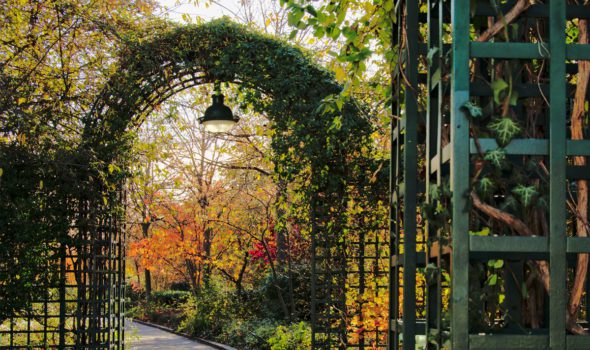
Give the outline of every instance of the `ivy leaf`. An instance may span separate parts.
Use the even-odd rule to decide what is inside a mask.
[[[518,185],[518,186],[514,188],[512,192],[519,196],[520,200],[525,207],[527,207],[531,204],[533,199],[538,193],[535,187],[533,186],[528,186]]]
[[[506,158],[506,154],[504,150],[505,149],[499,148],[494,150],[488,151],[484,157],[485,160],[490,162],[497,168],[502,168],[502,165]]]
[[[510,86],[501,78],[500,78],[491,83],[491,87],[493,91],[494,101],[498,104],[500,104],[500,94]]]
[[[471,116],[475,118],[476,117],[481,117],[483,114],[482,108],[478,106],[470,101],[466,101],[462,106],[462,107],[466,108]]]
[[[502,146],[506,146],[521,130],[520,126],[512,119],[507,117],[497,118],[497,119],[488,125],[489,129],[495,134],[497,142]]]
[[[483,195],[487,195],[491,194],[494,190],[496,185],[492,182],[494,181],[488,177],[484,177],[480,179],[479,184],[479,188],[481,192]]]
[[[495,274],[490,275],[487,281],[487,284],[490,286],[495,286],[497,283],[498,275],[494,273]]]

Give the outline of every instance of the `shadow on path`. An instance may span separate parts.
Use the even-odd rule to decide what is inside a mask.
[[[208,346],[187,338],[155,328],[133,322],[128,322],[127,331],[127,338],[130,345],[130,349],[135,350],[179,350],[183,349],[198,350],[215,350],[215,348]]]

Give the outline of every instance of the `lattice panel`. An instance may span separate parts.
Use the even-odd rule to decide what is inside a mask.
[[[590,59],[590,44],[576,44],[578,38],[570,34],[580,19],[590,19],[590,6],[559,0],[536,1],[514,19],[510,15],[523,1],[424,0],[398,2],[397,48],[401,58],[398,72],[394,71],[397,98],[392,111],[399,117],[392,126],[392,231],[390,349],[525,349],[590,349],[590,336],[570,334],[565,312],[572,289],[578,254],[590,252],[590,239],[577,236],[575,209],[570,205],[578,199],[576,180],[590,178],[587,167],[574,164],[574,157],[590,156],[590,143],[586,129],[586,140],[575,140],[570,132],[579,61]],[[524,189],[496,188],[484,199],[481,190],[481,176],[489,176],[507,183],[520,181],[535,189],[539,210],[527,206],[518,193]],[[519,128],[505,145],[495,126],[503,117],[513,120]],[[588,331],[588,293],[576,320],[581,329]],[[525,226],[500,224],[500,214],[491,207],[497,207]],[[507,28],[487,37],[487,29],[506,20],[512,21]],[[542,266],[549,267],[550,293],[545,292]],[[508,206],[515,199],[523,209],[519,213]],[[502,295],[500,300],[490,299],[490,295]],[[531,277],[539,269],[541,278]],[[502,162],[501,166],[493,167],[495,161]]]
[[[55,259],[53,263],[59,267],[59,277],[57,283],[41,282],[38,287],[47,291],[44,299],[34,302],[30,309],[18,315],[10,315],[0,327],[0,349],[60,349],[73,348],[96,349],[124,349],[124,319],[124,272],[125,234],[123,228],[123,212],[114,211],[100,198],[99,202],[88,200],[72,200],[69,205],[73,213],[72,217],[74,223],[70,229],[70,243],[55,243]],[[119,194],[112,197],[108,203],[118,207],[124,202],[124,196]]]

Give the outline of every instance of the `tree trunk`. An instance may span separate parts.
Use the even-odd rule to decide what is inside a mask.
[[[285,221],[285,212],[281,205],[281,199],[285,197],[286,186],[283,181],[279,180],[275,203],[276,207],[276,219],[279,224],[280,229],[276,230],[276,253],[277,269],[282,272],[286,270],[287,250],[287,245]]]
[[[197,280],[197,267],[193,260],[187,259],[185,259],[185,266],[186,266],[189,278],[189,283],[195,295],[199,292],[200,288],[200,284]]]
[[[148,302],[150,302],[151,298],[152,290],[152,284],[151,271],[147,268],[145,268],[144,271],[145,282],[146,300]],[[148,221],[142,223],[142,230],[143,236],[144,238],[148,238],[149,230],[151,223],[152,222]],[[147,218],[146,214],[143,218]]]
[[[250,259],[250,254],[246,251],[241,268],[235,283],[236,287],[236,291],[238,295],[238,296],[242,297],[243,293],[243,277],[244,277],[247,266]]]
[[[204,232],[204,245],[205,263],[203,269],[203,274],[202,278],[204,286],[207,287],[210,285],[210,276],[212,271],[211,264],[210,260],[211,260],[212,236],[212,229],[208,227]]]
[[[588,84],[590,77],[590,61],[579,61],[575,96],[571,120],[571,138],[574,140],[583,140],[584,136],[583,132],[585,111],[585,106]],[[588,254],[578,254],[574,283],[570,297],[568,309],[569,323],[573,326],[577,320],[577,315],[584,291],[588,269],[588,262],[589,258]],[[587,180],[581,179],[577,181],[577,204],[575,208],[576,222],[576,234],[580,237],[588,237],[588,185]],[[578,38],[580,44],[588,44],[589,40],[588,35],[588,21],[584,19],[579,19],[578,24],[579,34]],[[578,156],[574,158],[574,166],[586,166],[586,158],[583,156]],[[578,331],[584,332],[578,325]]]
[[[151,298],[152,290],[152,285],[151,272],[149,269],[145,268],[144,271],[145,282],[146,300],[148,302],[150,302]]]

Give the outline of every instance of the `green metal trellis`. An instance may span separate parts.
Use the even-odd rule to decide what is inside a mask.
[[[575,254],[590,252],[590,238],[573,237],[567,221],[573,215],[566,207],[566,185],[573,180],[590,178],[590,170],[572,165],[567,157],[590,156],[590,141],[572,140],[568,132],[569,99],[572,88],[566,79],[577,73],[577,60],[590,59],[590,45],[566,43],[566,26],[580,19],[590,19],[590,6],[574,4],[561,0],[550,0],[534,3],[518,17],[502,39],[480,42],[474,39],[494,21],[502,21],[518,1],[423,0],[419,1],[399,1],[394,45],[400,53],[399,74],[393,75],[398,97],[393,107],[392,140],[391,204],[390,349],[439,348],[466,349],[590,349],[590,336],[567,334],[565,311],[569,293],[568,276],[575,265]],[[516,118],[523,124],[531,101],[544,101],[543,114],[537,118],[535,127],[545,133],[545,137],[516,138],[503,148],[509,161],[516,164],[532,158],[544,160],[548,165],[548,236],[470,235],[480,218],[474,217],[470,201],[471,183],[478,166],[478,155],[501,148],[493,137],[475,137],[476,130],[485,130],[485,123],[471,117],[464,106],[468,101],[483,107],[493,103],[493,90],[482,81],[494,78],[498,64],[508,64],[515,68],[514,80],[519,96],[514,108]],[[506,312],[487,306],[496,329],[479,332],[474,325],[475,306],[469,304],[476,297],[471,287],[476,281],[473,272],[477,263],[502,258],[506,263],[502,268],[505,278],[502,287]],[[522,326],[524,298],[521,289],[526,262],[544,260],[550,263],[550,294],[544,296],[545,313],[540,327],[529,328]],[[424,220],[421,202],[439,205],[449,212],[448,225],[435,226]],[[543,64],[549,67],[546,72],[541,68],[535,84],[524,80],[521,67],[525,64]],[[539,34],[534,42],[522,42],[517,39],[527,31]],[[578,322],[586,329],[589,314],[587,302]],[[450,199],[439,198],[448,184],[452,193]]]
[[[40,280],[38,288],[42,288],[46,291],[44,299],[33,302],[30,308],[17,315],[11,315],[0,329],[0,349],[123,349],[125,336],[124,302],[125,296],[125,233],[123,219],[124,209],[117,207],[125,202],[124,191],[113,192],[108,196],[109,201],[105,203],[104,199],[88,198],[81,192],[80,196],[64,204],[76,217],[69,230],[70,241],[55,245],[55,262],[59,267],[59,277],[55,283]]]

